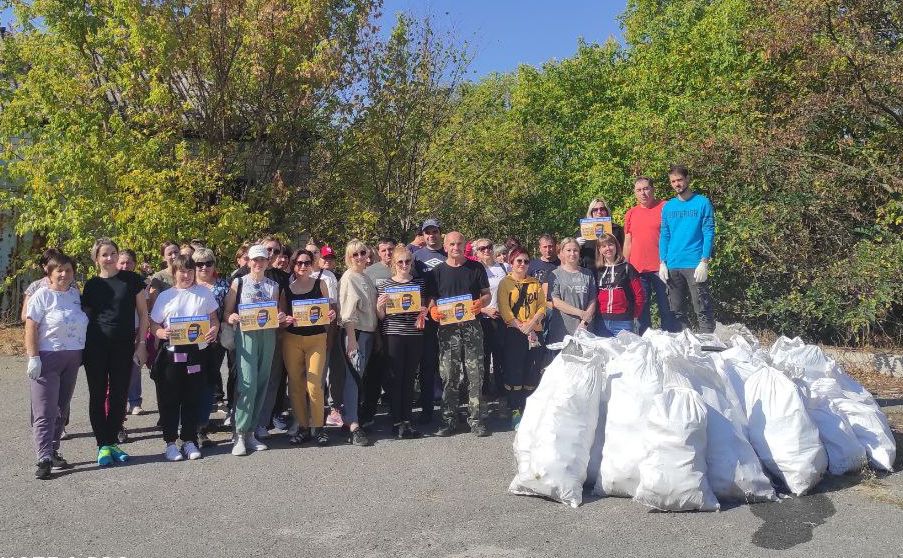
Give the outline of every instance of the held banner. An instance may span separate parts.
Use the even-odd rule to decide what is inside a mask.
[[[606,233],[613,234],[612,219],[609,215],[608,217],[592,218],[584,218],[579,220],[580,224],[581,236],[587,240],[596,240],[604,234]]]
[[[316,299],[310,299],[296,300],[292,301],[292,315],[294,319],[294,326],[299,327],[325,325],[329,323],[329,298],[318,298]]]
[[[210,329],[210,321],[208,316],[187,316],[185,317],[173,317],[169,319],[169,326],[170,330],[169,343],[174,346],[206,343],[204,338]]]
[[[388,296],[388,300],[386,304],[386,314],[390,315],[397,314],[419,312],[422,307],[419,285],[411,286],[398,286],[385,288],[385,292]]]
[[[260,303],[238,304],[238,311],[240,319],[240,327],[242,331],[251,331],[278,328],[278,317],[277,304],[274,300]]]
[[[440,325],[452,324],[474,320],[476,318],[472,312],[472,300],[471,295],[467,294],[446,298],[438,299],[436,302],[439,309],[443,312],[445,317],[440,323]]]

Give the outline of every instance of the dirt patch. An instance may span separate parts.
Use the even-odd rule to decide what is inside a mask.
[[[25,356],[24,337],[24,327],[20,326],[0,326],[0,356]]]

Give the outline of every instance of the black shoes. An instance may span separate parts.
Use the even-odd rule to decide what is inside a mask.
[[[417,439],[423,437],[422,433],[410,426],[411,425],[406,422],[393,426],[393,434],[397,440],[408,439]]]
[[[349,440],[350,444],[363,447],[371,445],[369,439],[361,428],[359,428],[351,432]]]
[[[325,428],[314,428],[315,433],[314,436],[315,441],[318,446],[325,446],[329,444],[329,438],[326,432]]]
[[[439,437],[447,437],[452,435],[456,433],[457,429],[457,423],[445,423],[440,429],[436,431],[435,435]]]
[[[475,436],[480,437],[486,437],[490,435],[484,424],[480,423],[476,423],[471,427],[471,431]]]
[[[43,459],[37,463],[37,468],[35,474],[35,478],[41,480],[46,480],[51,478],[52,463],[50,459]]]
[[[58,451],[55,451],[52,455],[50,460],[52,465],[52,469],[57,470],[64,470],[69,469],[73,466],[68,463],[66,459],[62,457]]]

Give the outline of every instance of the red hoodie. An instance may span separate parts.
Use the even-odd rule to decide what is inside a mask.
[[[645,295],[637,272],[634,267],[625,261],[611,266],[605,266],[596,270],[598,313],[603,319],[618,320],[639,319],[645,302]]]

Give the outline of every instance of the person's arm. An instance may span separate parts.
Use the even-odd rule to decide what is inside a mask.
[[[157,339],[162,340],[169,340],[170,331],[169,327],[164,327],[161,323],[151,320],[150,327],[151,332],[153,336]]]
[[[537,298],[537,306],[536,310],[534,314],[528,323],[528,330],[534,329],[539,322],[545,317],[546,309],[546,300],[544,296]],[[540,287],[540,293],[542,290],[540,285]]]
[[[711,257],[714,245],[715,229],[715,222],[714,209],[710,201],[707,201],[703,210],[702,235],[703,233],[702,260],[708,262]]]
[[[23,299],[23,303],[21,313],[21,321],[26,322],[27,320],[27,314],[28,304],[31,298],[31,294],[25,293]]]
[[[26,318],[25,321],[25,339],[24,337],[25,350],[28,357],[39,357],[38,340],[38,323],[31,318]]]
[[[148,307],[143,288],[135,295],[136,309],[139,321],[135,344],[134,358],[139,367],[144,365],[147,361],[148,354],[145,340],[149,326]]]
[[[385,292],[381,293],[380,294],[378,289],[378,295],[376,301],[376,313],[379,320],[385,319],[388,296]]]
[[[209,343],[216,341],[218,335],[220,323],[217,310],[213,310],[212,312],[207,315],[210,321],[210,328],[205,336],[205,340]]]
[[[237,311],[237,292],[236,281],[233,280],[225,299],[224,308],[224,316],[226,316],[226,322],[232,325],[237,325],[240,320]]]
[[[625,236],[624,240],[623,251],[622,249],[624,259],[629,261],[631,251],[632,243],[632,234],[625,231]]]
[[[292,324],[291,314],[288,310],[287,303],[287,299],[283,290],[280,289],[278,298],[277,307],[278,310],[277,317],[280,327],[287,327]]]
[[[330,324],[334,321],[336,317],[336,313],[335,304],[329,296],[329,289],[325,281],[320,281],[320,291],[323,298],[327,298],[329,301],[329,305],[328,320]]]
[[[667,263],[668,250],[671,234],[669,221],[667,217],[667,213],[665,211],[665,207],[663,207],[661,218],[659,241],[659,256],[662,263]]]

